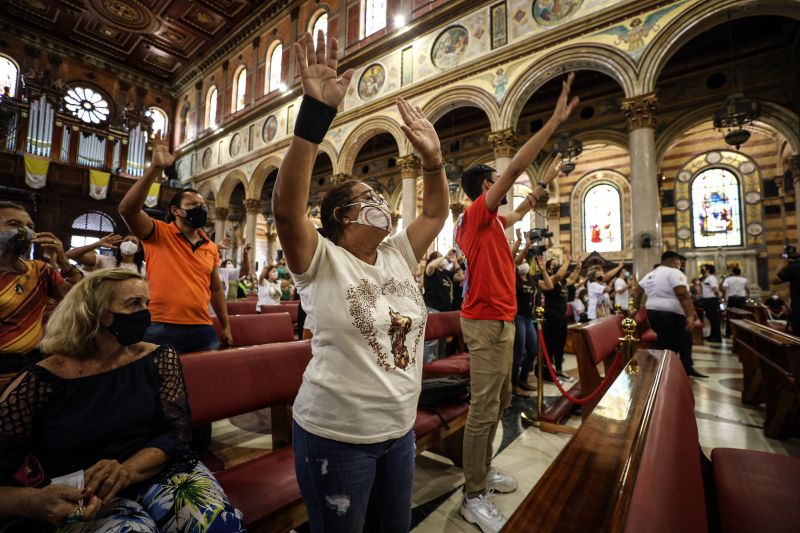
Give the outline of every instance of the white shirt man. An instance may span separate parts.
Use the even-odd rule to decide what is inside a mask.
[[[715,267],[712,265],[704,265],[702,271],[705,276],[702,281],[702,297],[701,304],[704,310],[706,317],[711,325],[709,336],[704,339],[710,342],[721,342],[721,323],[719,301],[719,282],[715,275]]]
[[[719,290],[719,284],[718,280],[714,274],[709,273],[702,281],[702,298],[718,298]]]
[[[726,277],[722,285],[727,298],[736,297],[747,297],[748,285],[748,281],[745,277],[738,275]]]

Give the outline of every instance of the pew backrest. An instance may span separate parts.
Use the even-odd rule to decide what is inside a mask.
[[[256,301],[250,300],[241,300],[243,301],[228,302],[227,305],[228,315],[241,315],[256,314]]]
[[[455,336],[461,336],[460,311],[449,311],[438,313],[429,313],[428,315],[425,333],[425,340],[437,339]]]
[[[246,315],[234,315],[229,318],[234,343],[232,347],[240,347],[281,342],[288,342],[294,340],[294,331],[292,321],[288,312],[277,313]]]
[[[181,359],[192,413],[192,424],[196,426],[275,405],[292,403],[302,382],[302,376],[311,357],[311,341],[297,341],[182,355]]]
[[[598,364],[611,355],[615,354],[616,350],[620,343],[620,339],[622,336],[621,324],[622,320],[622,315],[613,315],[597,319],[584,325],[581,330],[586,342],[586,346],[594,364]]]
[[[289,313],[293,322],[296,323],[298,319],[298,310],[299,304],[286,303],[288,304],[269,304],[260,306],[260,310],[261,314]]]

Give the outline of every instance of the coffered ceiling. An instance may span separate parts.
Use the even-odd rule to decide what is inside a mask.
[[[69,45],[121,63],[130,69],[144,72],[170,83],[185,69],[232,34],[259,7],[276,11],[286,5],[287,1],[253,0],[4,0],[5,7],[0,17],[31,31],[54,35]]]

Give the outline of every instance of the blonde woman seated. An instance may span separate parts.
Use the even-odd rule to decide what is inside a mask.
[[[149,532],[242,532],[243,520],[206,467],[189,451],[190,415],[180,359],[172,348],[141,342],[150,321],[148,285],[138,273],[123,269],[111,269],[93,273],[75,286],[52,315],[39,349],[50,356],[22,371],[0,396],[0,522],[17,519],[10,531],[42,531],[97,532],[126,531]]]

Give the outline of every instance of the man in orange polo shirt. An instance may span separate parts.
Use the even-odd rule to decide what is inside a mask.
[[[209,309],[211,303],[221,325],[223,345],[232,344],[225,294],[218,274],[219,260],[217,247],[201,229],[206,223],[207,211],[203,197],[193,189],[181,189],[170,200],[168,222],[154,220],[142,209],[151,185],[163,170],[174,162],[175,156],[169,152],[163,139],[154,143],[152,164],[141,178],[128,191],[119,206],[119,212],[131,230],[142,242],[144,246],[151,297],[150,311],[153,320],[145,338],[148,342],[171,345],[180,353],[203,351],[216,349],[220,342],[213,327]]]

